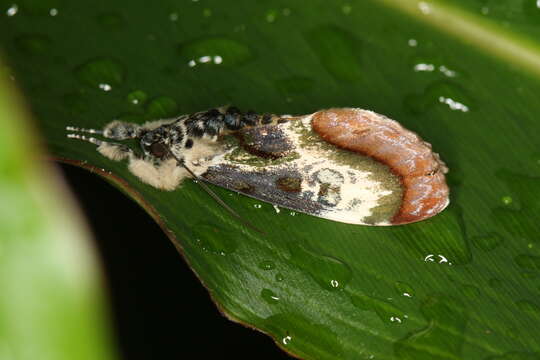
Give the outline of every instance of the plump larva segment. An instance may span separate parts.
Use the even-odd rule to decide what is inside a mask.
[[[424,141],[416,134],[404,128],[397,122],[373,112],[359,109],[342,108],[319,111],[312,116],[312,129],[328,142],[341,148],[369,156],[389,166],[392,171],[400,177],[404,189],[402,203],[399,210],[391,220],[392,224],[403,224],[419,221],[435,215],[444,209],[449,203],[449,191],[444,175],[448,170],[446,166],[440,159],[439,155],[433,152],[430,144]]]

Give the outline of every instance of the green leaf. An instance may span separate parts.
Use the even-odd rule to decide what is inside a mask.
[[[21,108],[20,100],[14,93],[12,81],[0,73],[0,290],[0,359],[43,359],[47,360],[78,359],[113,359],[110,333],[104,318],[104,306],[101,292],[100,275],[97,271],[93,252],[89,245],[89,238],[79,217],[51,166],[38,161],[44,151],[35,138],[26,113]]]
[[[538,147],[540,75],[540,10],[533,0],[416,1],[410,0],[312,1],[159,1],[74,2],[21,0],[14,15],[12,3],[3,2],[0,38],[12,66],[11,71],[24,90],[54,156],[93,170],[117,184],[156,219],[185,257],[227,317],[267,332],[284,350],[305,359],[531,359],[540,357],[539,247],[540,151]],[[65,126],[101,127],[115,118],[138,122],[206,109],[228,103],[260,112],[306,114],[322,108],[346,106],[367,108],[396,119],[431,143],[450,167],[451,205],[443,213],[427,221],[399,227],[377,228],[347,225],[298,214],[215,188],[227,203],[256,226],[268,230],[266,237],[246,229],[189,180],[175,192],[159,191],[138,181],[122,163],[111,162],[98,154],[92,145],[65,139]]]

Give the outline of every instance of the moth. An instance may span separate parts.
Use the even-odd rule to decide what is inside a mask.
[[[67,126],[69,138],[86,141],[96,145],[99,153],[113,161],[127,160],[128,170],[143,182],[159,189],[170,191],[179,187],[185,178],[196,178],[207,189],[206,182],[288,209],[344,223],[370,225],[397,225],[420,221],[438,214],[449,204],[449,189],[444,178],[448,168],[427,142],[395,121],[374,112],[356,108],[333,108],[302,116],[260,114],[250,111],[244,113],[235,107],[226,106],[174,118],[147,122],[141,125],[127,122],[113,121],[100,130]],[[140,146],[129,147],[124,140],[137,139]],[[221,204],[232,210],[212,193]],[[99,135],[107,140],[98,139],[93,135]]]

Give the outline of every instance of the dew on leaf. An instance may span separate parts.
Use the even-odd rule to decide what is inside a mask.
[[[266,289],[262,289],[260,294],[264,301],[270,304],[276,304],[278,303],[280,299],[272,290]]]
[[[177,115],[178,110],[178,106],[177,102],[173,99],[169,97],[165,96],[161,96],[153,99],[147,104],[145,112],[147,117],[151,119],[159,119],[168,118]]]
[[[491,251],[498,247],[502,243],[503,239],[499,234],[495,233],[490,233],[485,235],[473,237],[470,239],[472,243],[475,247],[484,251]]]
[[[321,356],[325,358],[339,358],[344,351],[337,336],[328,326],[315,322],[311,319],[296,313],[280,313],[266,318],[263,327],[264,331],[271,334],[279,343],[291,349],[304,349],[311,344],[317,343],[321,351]]]
[[[406,317],[405,313],[395,305],[388,301],[379,299],[364,294],[348,292],[352,304],[359,309],[363,311],[374,311],[377,315],[384,323],[398,325],[402,324]]]
[[[307,41],[319,59],[320,62],[329,73],[338,80],[350,82],[356,81],[362,78],[361,59],[361,50],[362,48],[361,41],[352,34],[345,30],[333,25],[325,25],[317,28],[307,33],[306,36]]]
[[[142,105],[147,101],[148,97],[146,93],[144,91],[140,90],[135,90],[128,94],[127,97],[128,102],[133,105]]]
[[[265,14],[265,18],[266,22],[270,23],[274,23],[276,20],[278,13],[278,11],[276,10],[270,10]]]
[[[121,85],[124,80],[124,71],[122,66],[117,62],[111,59],[104,58],[100,58],[89,61],[75,69],[75,76],[80,82],[91,87],[100,88],[103,90],[108,91],[117,86]]]
[[[263,270],[271,270],[275,269],[275,263],[271,261],[267,260],[260,262],[258,266],[258,267]]]
[[[401,296],[408,297],[413,297],[415,293],[413,287],[408,284],[407,284],[403,282],[397,281],[393,284],[396,290]]]
[[[208,37],[180,44],[179,53],[182,63],[190,67],[195,68],[203,66],[219,65],[226,66],[236,66],[244,64],[253,59],[253,54],[248,46],[238,41],[223,37]]]
[[[423,113],[433,107],[438,107],[460,113],[466,113],[472,110],[474,103],[472,99],[461,86],[453,82],[446,80],[438,80],[429,85],[422,94],[412,94],[405,97],[404,106],[411,112],[415,114]]]
[[[289,247],[291,254],[291,262],[293,263],[305,271],[320,285],[327,290],[343,290],[352,277],[350,269],[345,263],[335,258],[314,252],[297,243],[293,243]]]
[[[463,306],[457,300],[441,295],[435,295],[429,297],[421,306],[421,312],[428,322],[427,326],[417,330],[394,343],[394,352],[397,358],[404,360],[419,360],[460,359],[464,357],[461,355],[464,339],[463,335],[468,321],[468,316]]]
[[[192,239],[193,238],[196,245],[200,247],[203,250],[212,254],[224,256],[232,253],[236,250],[238,246],[237,242],[238,234],[232,231],[226,230],[210,224],[199,224],[194,227]]]

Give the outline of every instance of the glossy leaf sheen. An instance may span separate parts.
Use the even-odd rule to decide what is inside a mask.
[[[540,10],[516,0],[501,2],[491,0],[430,2],[406,0],[324,1],[245,1],[162,1],[70,2],[50,1],[58,11],[54,17],[30,0],[21,1],[16,15],[5,15],[12,3],[3,2],[0,38],[11,62],[13,74],[26,93],[54,156],[83,161],[127,181],[120,186],[154,212],[226,315],[270,334],[282,348],[304,359],[535,359],[540,351],[539,270],[540,151],[537,140],[540,84],[539,39]],[[114,163],[100,156],[91,145],[66,140],[64,126],[100,127],[116,117],[139,122],[161,116],[193,112],[228,103],[262,112],[306,114],[322,108],[346,106],[366,108],[396,119],[431,143],[450,168],[451,205],[443,213],[427,221],[399,227],[377,228],[341,224],[295,213],[216,188],[218,194],[256,226],[267,230],[265,237],[248,230],[215,204],[197,185],[189,181],[175,192],[162,192],[143,184],[128,172],[124,163]]]

